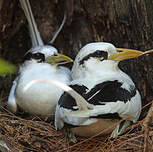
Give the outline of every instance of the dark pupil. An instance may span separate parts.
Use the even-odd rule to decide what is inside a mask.
[[[44,54],[41,53],[34,53],[33,55],[31,52],[28,53],[24,56],[24,62],[26,60],[36,59],[36,60],[39,60],[39,62],[44,62],[45,61],[45,57]],[[40,60],[39,59],[40,59]]]
[[[39,53],[35,53],[35,55],[34,53],[32,57],[35,59],[41,59],[41,54]]]
[[[94,53],[93,52],[93,57],[101,57],[105,55],[105,52],[98,50]]]
[[[96,50],[95,52],[90,54],[86,56],[81,60],[79,61],[80,65],[83,64],[84,64],[84,62],[88,60],[90,57],[94,57],[99,58],[103,57],[103,60],[107,60],[108,56],[108,53],[105,51],[100,50]],[[102,61],[102,60],[101,59],[101,61]]]

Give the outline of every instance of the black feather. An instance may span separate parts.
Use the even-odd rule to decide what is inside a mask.
[[[95,105],[101,105],[101,102],[115,102],[119,100],[119,101],[123,101],[125,103],[131,99],[132,97],[136,95],[136,89],[135,87],[131,87],[131,90],[129,91],[124,88],[120,87],[122,86],[122,83],[120,82],[117,81],[119,80],[115,80],[113,81],[108,81],[100,83],[96,85],[86,94],[86,98],[89,99],[88,102]],[[95,97],[94,95],[95,93]]]
[[[136,95],[136,88],[133,86],[130,91],[129,91],[124,88],[122,88],[122,83],[117,80],[113,80],[115,81],[107,81],[100,83],[96,85],[90,90],[85,86],[83,84],[82,86],[77,84],[69,86],[71,87],[77,92],[85,98],[90,104],[97,105],[104,105],[108,103],[106,102],[110,102],[123,101],[125,104],[128,100],[129,102],[131,98]],[[74,98],[69,95],[68,93],[64,92],[64,93],[61,97],[58,103],[60,106],[61,107],[68,109],[70,109],[74,111],[79,110],[77,109],[72,107],[77,106],[77,104]],[[121,119],[121,118],[117,112],[113,113],[103,114],[93,117],[99,118],[110,119]]]
[[[74,111],[78,109],[74,109],[73,106],[77,106],[77,104],[74,98],[66,92],[64,92],[60,98],[58,103],[60,106],[61,107],[68,109],[70,109]],[[75,90],[75,91],[83,96],[84,96],[84,95],[86,92],[87,87],[86,87],[82,85],[83,86],[75,85],[70,85],[71,88]]]
[[[24,61],[27,60],[35,59],[40,61],[38,62],[44,62],[45,60],[45,55],[43,53],[37,52],[39,53],[35,53],[27,52],[29,53],[25,54],[24,59]]]

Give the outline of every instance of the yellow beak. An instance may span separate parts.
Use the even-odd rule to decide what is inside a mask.
[[[72,62],[74,61],[69,57],[59,53],[55,53],[54,55],[47,58],[46,62],[51,63],[53,65],[60,65]]]
[[[118,48],[117,47],[117,51],[121,51],[116,53],[115,53],[108,57],[110,58],[107,59],[111,60],[120,61],[127,59],[135,58],[142,55],[143,53],[144,52],[132,49]]]

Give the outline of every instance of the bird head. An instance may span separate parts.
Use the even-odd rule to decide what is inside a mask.
[[[74,61],[73,60],[67,56],[66,56],[62,54],[58,53],[57,49],[52,46],[46,45],[42,45],[44,46],[37,46],[32,48],[26,53],[24,57],[24,61],[29,60],[34,61],[38,63],[46,62],[51,64],[54,65],[59,65],[67,63]]]
[[[74,75],[79,75],[75,72],[76,70],[79,74],[79,71],[75,69],[81,69],[80,73],[81,72],[82,74],[83,69],[93,70],[97,68],[98,68],[101,70],[107,70],[118,69],[118,63],[123,60],[137,57],[143,53],[143,52],[135,50],[127,49],[116,48],[115,46],[110,43],[100,42],[96,42],[94,43],[90,43],[86,45],[82,48],[81,49],[75,59],[72,69],[72,74],[75,73]]]
[[[116,48],[111,44],[109,43],[100,42],[96,42],[94,43],[90,43],[86,45],[81,49],[76,57],[75,61],[79,63],[81,65],[85,64],[84,63],[89,61],[90,60],[94,59],[95,61],[98,60],[96,61],[101,61],[101,62],[108,59],[109,56],[117,52]]]

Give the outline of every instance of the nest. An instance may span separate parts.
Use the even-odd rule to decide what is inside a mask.
[[[90,138],[77,137],[78,142],[74,144],[67,141],[64,135],[61,131],[56,131],[53,124],[46,119],[41,119],[37,117],[25,116],[22,115],[16,116],[6,110],[5,106],[1,104],[0,123],[0,150],[3,152],[7,151],[18,152],[22,151],[27,152],[31,151],[34,152],[142,152],[140,151],[151,152],[153,149],[153,125],[148,122],[144,130],[143,124],[146,120],[146,118],[131,126],[125,134],[114,139],[112,139],[108,136],[104,137],[100,135]]]

